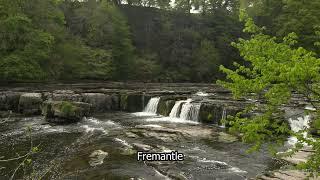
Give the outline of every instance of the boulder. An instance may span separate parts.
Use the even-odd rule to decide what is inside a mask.
[[[83,101],[84,102],[88,103],[92,105],[92,108],[94,112],[106,112],[112,109],[112,102],[113,104],[112,97],[109,95],[108,95],[100,93],[85,93],[81,95],[83,96]]]
[[[42,96],[41,93],[25,93],[21,95],[19,101],[19,108],[18,108],[20,113],[27,115],[40,115],[41,113]]]
[[[91,109],[91,104],[86,103],[82,102],[78,102],[58,101],[47,101],[43,103],[42,109],[42,113],[46,118],[47,121],[55,123],[69,123],[76,122],[80,121],[83,117],[90,116],[92,112]]]

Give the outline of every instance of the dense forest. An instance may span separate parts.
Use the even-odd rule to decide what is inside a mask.
[[[209,1],[199,0],[159,1],[161,0],[127,1],[87,0],[83,1],[65,0],[0,0],[0,36],[1,40],[0,53],[0,75],[1,81],[33,81],[68,80],[131,80],[159,82],[211,82],[224,76],[218,71],[221,64],[229,68],[233,61],[242,62],[238,51],[230,45],[240,37],[249,36],[242,32],[243,25],[238,20],[240,7],[245,8],[258,25],[265,26],[268,33],[278,37],[283,37],[290,32],[294,32],[299,36],[298,44],[315,52],[320,52],[313,43],[319,37],[313,32],[318,28],[320,3],[316,1],[304,2],[296,0],[287,1],[269,0],[248,1],[214,0]]]

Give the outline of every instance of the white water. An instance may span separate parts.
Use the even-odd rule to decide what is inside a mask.
[[[303,117],[299,117],[296,119],[289,118],[289,123],[290,127],[293,132],[298,133],[300,131],[305,130],[310,127],[309,124],[309,123],[311,119],[310,115],[307,115]],[[298,141],[298,139],[296,137],[292,136],[290,138],[289,136],[288,143],[290,145],[295,145]],[[303,135],[306,139],[307,135],[307,132],[302,132]]]
[[[159,122],[174,123],[190,124],[199,124],[199,122],[194,121],[186,120],[179,118],[163,117],[156,117],[154,118],[148,118],[144,121],[151,122]]]
[[[155,114],[157,113],[157,109],[159,101],[160,101],[160,97],[153,97],[155,98],[151,98],[148,103],[144,110],[144,112]]]
[[[227,116],[227,111],[225,107],[223,107],[222,115],[221,120],[221,127],[224,128],[225,128],[225,122],[224,121],[226,120]]]
[[[180,111],[182,103],[186,103],[188,101],[184,100],[180,100],[182,101],[176,101],[175,104],[172,109],[169,115],[169,117],[176,118],[178,118],[180,114]]]
[[[198,96],[204,96],[202,97],[210,96],[208,95],[210,94],[206,93],[200,91],[195,94]]]
[[[200,103],[195,103],[193,104],[191,103],[192,99],[188,99],[186,103],[182,105],[180,116],[181,119],[187,120],[198,121],[198,117],[201,105]]]

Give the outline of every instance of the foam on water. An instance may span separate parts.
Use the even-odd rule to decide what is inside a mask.
[[[151,98],[148,103],[144,110],[144,112],[152,113],[155,114],[157,113],[157,109],[159,101],[160,101],[160,97],[153,97],[155,98]]]
[[[119,138],[114,138],[115,141],[120,143],[125,146],[128,147],[132,148],[132,146],[126,141]]]
[[[162,117],[158,118],[148,118],[144,121],[151,122],[161,122],[176,123],[191,124],[199,124],[199,122],[198,122],[187,120],[182,119],[178,118],[165,117]]]
[[[158,128],[162,128],[162,126],[154,124],[150,124],[146,125],[142,125],[142,126],[147,127]]]
[[[83,125],[80,127],[84,129],[86,133],[101,132],[104,134],[107,134],[106,130],[101,127],[97,128],[98,127],[92,127],[88,125]]]
[[[213,160],[209,160],[205,158],[197,160],[200,162],[207,163],[220,164],[218,165],[228,166],[228,164],[224,162]]]
[[[289,118],[289,123],[290,127],[293,132],[298,133],[298,132],[306,129],[310,127],[309,125],[310,119],[311,121],[311,116],[309,115],[307,115],[303,117],[299,117],[296,119]],[[297,137],[291,136],[288,139],[287,143],[290,145],[295,145],[298,141]],[[307,132],[302,132],[303,137],[307,138]]]
[[[209,94],[204,92],[202,92],[200,91],[195,94],[198,96],[203,96],[204,97],[209,96]]]
[[[180,101],[176,101],[175,104],[171,110],[171,113],[170,111],[169,117],[174,118],[178,118],[180,115],[181,107],[182,103],[186,103],[188,101],[182,100]]]
[[[227,170],[231,172],[238,173],[247,173],[249,172],[239,169],[241,168],[231,166],[225,162],[214,160],[210,160],[206,158],[202,158],[198,156],[188,156],[190,157],[197,160],[198,162],[205,163],[210,163],[218,165],[225,167],[226,167]]]
[[[230,169],[229,167],[229,171],[236,173],[249,173],[246,171],[242,170],[239,168],[235,167],[231,167]]]
[[[137,113],[132,113],[133,115],[138,116],[144,117],[145,115],[145,117],[152,116],[156,116],[156,114],[155,113],[145,112],[135,112]]]
[[[180,118],[186,120],[198,121],[198,118],[201,105],[200,103],[191,103],[192,101],[192,99],[188,99],[186,103],[183,104],[181,109]]]

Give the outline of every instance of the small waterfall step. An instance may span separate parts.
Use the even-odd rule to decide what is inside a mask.
[[[183,103],[187,103],[187,100],[183,100],[179,101],[176,101],[175,104],[171,110],[170,115],[169,113],[169,117],[174,118],[179,118],[181,110],[181,107]]]
[[[198,121],[199,111],[200,111],[201,103],[191,103],[192,101],[192,99],[188,99],[186,103],[183,104],[181,109],[180,118],[186,120]]]
[[[144,112],[146,112],[156,114],[157,112],[158,105],[160,100],[160,97],[154,97],[150,99],[147,105],[144,110]]]
[[[226,107],[223,107],[221,121],[220,119],[221,126],[219,127],[225,128],[225,122],[227,118],[227,111]]]

